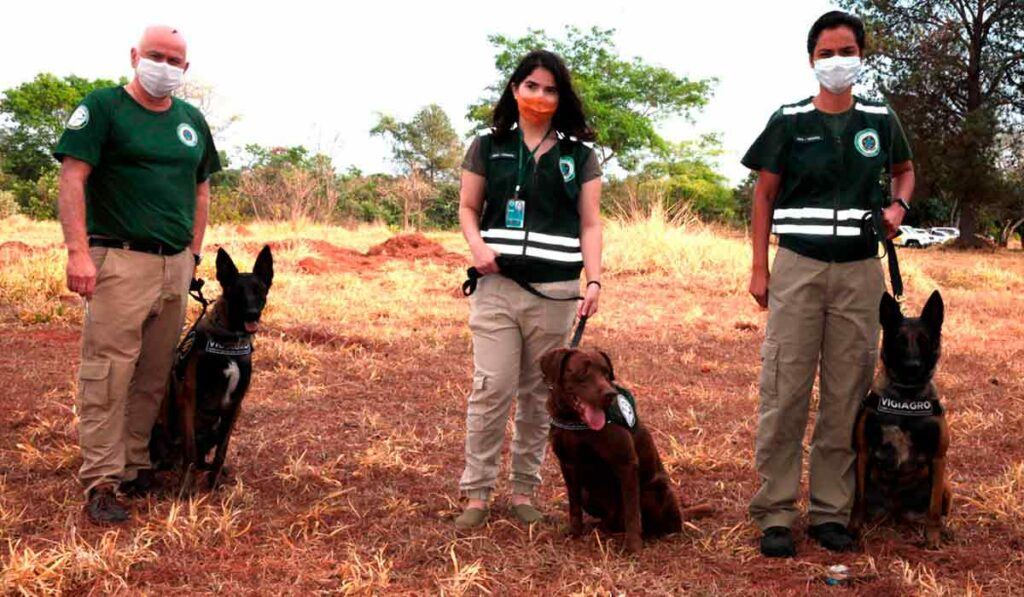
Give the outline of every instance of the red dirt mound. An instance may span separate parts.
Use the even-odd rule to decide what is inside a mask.
[[[367,255],[372,256],[382,256],[394,258],[414,260],[419,259],[431,259],[453,264],[464,262],[463,257],[455,253],[448,252],[438,243],[427,238],[419,233],[396,235],[386,241],[370,248]]]
[[[274,251],[291,249],[301,244],[315,251],[318,255],[302,258],[297,264],[299,269],[305,273],[313,275],[343,272],[364,271],[376,269],[390,259],[415,260],[425,259],[448,265],[462,265],[466,259],[459,254],[446,251],[440,244],[427,238],[420,233],[395,236],[382,243],[374,246],[365,254],[352,249],[340,247],[323,240],[309,239],[287,239],[265,243],[250,241],[230,243],[228,250],[240,268],[245,268],[246,260],[253,258],[266,243]],[[208,251],[216,251],[220,245],[210,245]]]
[[[0,244],[0,264],[4,264],[16,261],[23,256],[30,255],[36,250],[29,245],[20,241],[5,241]]]

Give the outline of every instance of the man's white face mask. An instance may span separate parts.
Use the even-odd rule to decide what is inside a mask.
[[[819,82],[829,91],[836,94],[844,92],[851,87],[856,80],[862,68],[862,63],[860,57],[854,56],[845,57],[835,56],[830,58],[815,60],[814,65],[815,75]]]
[[[135,70],[140,83],[147,93],[154,97],[161,98],[166,97],[181,86],[183,81],[184,69],[172,66],[164,62],[157,62],[140,57]]]

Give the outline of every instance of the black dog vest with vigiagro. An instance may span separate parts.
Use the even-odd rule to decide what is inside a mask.
[[[866,397],[864,401],[865,406],[874,410],[879,413],[897,416],[925,417],[930,416],[937,416],[943,414],[943,409],[938,400],[930,399],[914,399],[908,400],[898,396],[880,395],[872,391]]]

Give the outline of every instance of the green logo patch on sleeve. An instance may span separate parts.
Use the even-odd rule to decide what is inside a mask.
[[[78,130],[83,128],[88,124],[90,117],[89,109],[84,105],[79,105],[74,111],[68,119],[66,123],[66,128],[72,130]]]

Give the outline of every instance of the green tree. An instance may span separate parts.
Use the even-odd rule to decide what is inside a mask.
[[[685,205],[705,221],[713,220],[725,223],[736,223],[740,216],[733,192],[728,187],[726,178],[716,171],[715,160],[722,152],[720,141],[716,135],[705,135],[695,141],[686,141],[669,145],[668,149],[652,160],[645,163],[640,173],[640,180],[659,183],[670,214],[681,205]]]
[[[251,144],[244,147],[248,159],[238,181],[237,191],[257,219],[298,221],[309,220],[323,221],[331,218],[338,200],[337,177],[329,157],[322,154],[311,154],[304,146],[282,147],[267,147]]]
[[[389,115],[380,113],[377,124],[370,130],[371,134],[385,138],[391,146],[394,159],[404,173],[419,172],[433,185],[439,179],[453,179],[462,156],[463,148],[448,116],[440,106],[432,104],[420,110],[411,120],[403,122]]]
[[[999,202],[1005,176],[999,169],[999,137],[1019,134],[1024,112],[1024,2],[1017,0],[844,0],[840,3],[860,14],[868,24],[875,51],[869,58],[879,89],[900,114],[911,137],[918,167],[920,195],[945,197],[960,205],[961,243],[975,245],[980,218]]]
[[[596,146],[603,166],[614,159],[625,170],[636,170],[645,154],[672,151],[668,143],[656,131],[657,125],[672,116],[692,117],[693,113],[704,107],[712,95],[713,79],[692,80],[661,67],[650,65],[637,56],[631,59],[620,57],[613,41],[614,30],[594,28],[587,31],[567,26],[563,39],[552,38],[542,30],[529,30],[525,36],[513,38],[502,35],[491,35],[488,39],[496,50],[495,62],[498,78],[496,83],[488,88],[485,97],[469,108],[467,117],[481,128],[489,126],[493,109],[510,75],[522,57],[532,50],[547,49],[556,53],[564,60],[572,75],[574,85],[581,99],[590,124],[597,133]]]
[[[114,86],[119,83],[105,78],[92,80],[72,75],[61,78],[49,73],[41,73],[31,81],[5,91],[0,102],[0,152],[3,172],[22,180],[35,182],[48,172],[56,169],[56,163],[50,155],[64,128],[65,122],[80,101],[89,93],[98,88]]]

